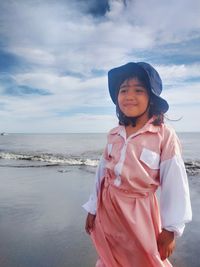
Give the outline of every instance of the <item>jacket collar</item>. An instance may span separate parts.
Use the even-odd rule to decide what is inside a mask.
[[[155,117],[151,117],[153,118],[150,118],[144,126],[136,132],[129,137],[132,137],[142,133],[147,132],[156,133],[160,131],[160,126],[155,126],[151,123],[154,121]],[[126,134],[125,127],[126,126],[120,125],[119,126],[115,128],[110,131],[110,134],[113,135],[117,134],[125,138],[126,138]]]

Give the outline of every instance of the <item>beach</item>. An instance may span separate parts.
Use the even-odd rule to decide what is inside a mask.
[[[94,267],[97,256],[89,237],[85,232],[84,228],[86,213],[81,207],[83,203],[87,201],[93,185],[96,166],[91,164],[55,164],[50,165],[43,162],[33,161],[22,159],[7,159],[4,154],[0,161],[0,186],[1,190],[0,199],[0,267]],[[187,225],[183,236],[177,239],[177,245],[176,250],[170,260],[174,267],[199,267],[199,248],[200,234],[199,230],[200,220],[199,210],[200,206],[200,175],[197,173],[188,177],[190,188],[193,212],[193,221]],[[96,160],[89,148],[86,158],[90,155],[90,160]]]
[[[84,202],[89,191],[88,185],[83,181],[92,175],[73,167],[66,172],[58,172],[56,167],[51,168],[31,168],[27,169],[13,168],[1,168],[1,174],[0,183],[1,187],[0,202],[0,267],[40,267],[85,266],[92,266],[95,260],[95,253],[91,246],[84,229],[84,222],[85,214],[80,206]]]
[[[96,253],[90,241],[89,237],[84,230],[85,213],[82,209],[81,206],[87,198],[91,188],[93,180],[93,172],[86,167],[82,168],[72,167],[66,172],[58,172],[58,167],[50,168],[35,168],[29,169],[9,168],[1,168],[1,175],[0,182],[1,186],[0,205],[0,267],[43,267],[47,266],[58,267],[90,267],[94,266],[96,258]],[[193,212],[193,221],[187,225],[183,237],[178,239],[176,251],[171,258],[174,267],[199,267],[199,259],[198,254],[200,237],[199,228],[200,218],[199,213],[200,201],[199,197],[200,191],[200,181],[199,177],[189,177]]]

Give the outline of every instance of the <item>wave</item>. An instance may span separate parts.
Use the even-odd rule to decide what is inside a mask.
[[[55,155],[47,153],[37,154],[30,154],[16,153],[4,152],[0,152],[0,159],[15,160],[28,161],[32,162],[31,164],[21,165],[16,164],[10,165],[11,164],[5,165],[0,165],[0,166],[19,167],[23,168],[24,167],[41,167],[60,166],[89,166],[96,167],[98,164],[99,160],[97,159],[93,159],[84,157],[80,157],[63,155]],[[185,162],[186,170],[189,176],[190,175],[195,175],[200,174],[200,161],[198,160],[186,160]]]
[[[84,165],[85,166],[92,166],[96,167],[98,164],[98,160],[95,159],[81,158],[70,156],[61,155],[45,154],[31,154],[15,153],[1,152],[0,155],[0,159],[15,160],[31,161],[36,162],[40,162],[49,163],[51,164],[33,165],[31,166],[37,167],[61,165],[76,166]]]
[[[186,170],[189,176],[190,175],[195,175],[200,174],[200,161],[198,160],[189,160],[185,161],[185,164]]]

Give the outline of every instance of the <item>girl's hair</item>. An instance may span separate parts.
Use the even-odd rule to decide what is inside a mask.
[[[155,118],[152,123],[155,126],[160,126],[163,122],[164,124],[164,113],[161,108],[158,108],[161,106],[156,105],[157,100],[156,97],[152,96],[152,93],[150,96],[149,113],[149,118],[153,117],[154,116]]]
[[[154,116],[155,118],[152,123],[155,126],[160,126],[164,121],[164,112],[161,110],[160,105],[157,105],[159,99],[151,93],[150,86],[149,82],[147,78],[143,73],[139,72],[129,77],[125,80],[136,79],[142,83],[146,89],[149,97],[149,103],[147,108],[149,109],[149,118],[151,118]],[[116,114],[119,120],[119,124],[125,126],[132,125],[133,127],[137,125],[136,124],[137,117],[128,117],[121,111],[117,100],[116,102]],[[119,92],[120,87],[119,85],[118,91],[117,89],[116,91],[117,97]],[[124,81],[120,84],[121,85]],[[115,98],[118,99],[118,97]]]

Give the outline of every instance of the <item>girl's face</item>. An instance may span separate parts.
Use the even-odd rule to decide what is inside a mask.
[[[118,101],[119,107],[124,114],[129,117],[134,117],[138,116],[142,114],[147,110],[147,114],[148,113],[147,106],[148,108],[149,97],[146,89],[142,83],[136,78],[132,78],[126,80],[121,84],[118,95]]]

